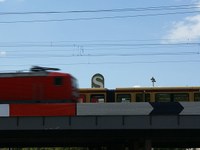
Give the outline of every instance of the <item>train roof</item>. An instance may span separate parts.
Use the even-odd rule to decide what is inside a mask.
[[[16,72],[12,73],[0,73],[0,78],[11,77],[25,77],[40,76],[48,76],[49,72]]]
[[[200,88],[200,86],[161,86],[159,87],[128,87],[116,88],[116,90],[124,90],[139,89],[153,89],[151,90],[156,89],[154,90],[159,89],[188,89],[195,88],[193,89]]]
[[[0,73],[0,78],[13,77],[29,77],[44,76],[63,76],[68,74],[65,73],[56,72],[52,72],[49,70],[54,70],[56,71],[60,69],[55,68],[51,68],[43,67],[35,66],[33,67],[28,71],[26,72],[20,71],[14,72],[4,73]]]
[[[144,92],[152,92],[156,91],[156,92],[160,91],[161,92],[166,91],[164,92],[171,91],[175,91],[173,92],[180,91],[199,91],[200,93],[200,86],[176,86],[176,87],[174,86],[172,87],[137,87],[121,88],[116,88],[116,91],[120,92],[124,92],[128,91],[127,92],[131,91]]]
[[[166,91],[164,92],[169,91],[175,91],[173,92],[180,91],[199,91],[200,93],[200,86],[183,86],[177,87],[179,86],[175,87],[176,86],[172,87],[129,87],[117,88],[113,89],[101,88],[80,88],[79,90],[84,93],[85,92],[106,92],[108,90],[116,90],[118,92],[128,92],[132,91],[137,92],[155,92],[153,91],[157,92],[159,91],[161,92]]]
[[[79,88],[79,91],[82,92],[89,92],[87,91],[92,92],[98,92],[96,93],[101,92],[105,92],[109,89],[105,88]]]

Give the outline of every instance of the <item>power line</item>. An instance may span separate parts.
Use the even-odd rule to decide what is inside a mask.
[[[83,65],[120,65],[137,64],[150,64],[171,63],[200,63],[200,60],[163,60],[161,61],[125,61],[127,62],[123,61],[106,61],[102,62],[104,61],[98,62],[86,62],[70,63],[62,63],[60,64],[56,63],[46,64],[36,63],[42,66],[66,66]],[[10,67],[27,66],[31,66],[34,64],[13,64],[11,65],[0,65],[2,67]]]
[[[0,47],[41,47],[54,47],[58,46],[69,47],[80,48],[86,46],[97,46],[101,45],[103,46],[114,45],[118,46],[127,45],[133,44],[138,46],[145,45],[151,45],[151,44],[155,46],[168,45],[174,46],[183,45],[183,46],[190,45],[200,45],[200,43],[198,40],[191,42],[190,43],[190,39],[183,39],[183,41],[188,41],[186,42],[175,42],[180,39],[172,38],[169,38],[165,39],[132,39],[114,40],[110,39],[92,40],[70,40],[52,41],[20,41],[2,42],[1,40],[0,45]],[[167,42],[170,41],[170,43]],[[156,43],[154,42],[157,41]]]
[[[154,64],[159,63],[200,63],[200,60],[177,60],[173,61],[169,60],[165,60],[161,61],[137,61],[121,62],[119,61],[115,62],[117,61],[113,62],[115,61],[111,62],[92,62],[80,63],[76,63],[62,64],[65,65],[98,65],[96,64],[101,65],[106,65],[104,64],[108,65],[107,64],[119,65],[134,64],[145,64],[154,63],[152,64],[156,63]],[[58,65],[63,65],[61,64],[55,64]]]
[[[130,15],[113,16],[94,17],[88,17],[72,18],[56,19],[44,19],[28,20],[24,20],[8,21],[0,21],[0,24],[5,24],[22,23],[38,23],[53,22],[57,22],[74,21],[83,21],[94,20],[111,19],[122,19],[129,18],[146,17],[151,17],[160,16],[171,15],[182,14],[180,15],[187,14],[196,13],[200,13],[200,11],[187,11],[183,12],[175,12],[159,13],[152,13],[146,14]]]
[[[188,4],[186,5],[174,5],[160,6],[146,7],[130,8],[124,8],[108,9],[91,10],[79,10],[63,11],[34,11],[18,12],[0,12],[0,15],[22,15],[39,14],[60,14],[77,13],[92,13],[109,12],[118,12],[141,11],[150,11],[167,10],[172,10],[193,9],[197,9],[200,7],[195,4]]]
[[[167,50],[171,50],[171,47],[161,46],[157,47],[153,47],[145,46],[143,47],[107,47],[103,48],[105,47],[89,48],[83,48],[83,51],[113,51],[133,51],[137,50],[141,51],[141,49],[146,50],[152,49],[157,50],[162,50],[160,51]],[[18,54],[26,52],[24,53],[34,53],[32,52],[36,53],[40,52],[41,55],[41,53],[52,52],[79,52],[82,50],[80,49],[70,49],[72,48],[66,49],[66,48],[64,49],[33,49],[29,50],[27,49],[21,50],[23,49],[17,50],[12,50],[8,49],[0,51],[1,54],[1,52],[6,53],[8,52],[9,54],[10,52],[13,53],[17,52]],[[194,45],[188,45],[187,47],[185,46],[179,46],[178,48],[190,48]],[[180,49],[176,49],[178,50]]]
[[[188,42],[170,43],[118,43],[93,43],[75,44],[68,44],[62,43],[60,44],[55,42],[45,43],[40,42],[40,43],[30,43],[25,44],[17,43],[11,44],[13,43],[8,44],[0,43],[0,47],[67,47],[76,48],[93,47],[132,47],[149,46],[184,46],[193,45],[200,46],[200,42]]]
[[[18,41],[12,42],[14,41],[8,42],[2,42],[1,40],[0,44],[46,44],[63,43],[73,43],[74,46],[80,46],[79,42],[80,43],[89,43],[87,42],[91,43],[95,42],[96,43],[102,42],[100,43],[109,42],[111,43],[114,42],[120,43],[118,42],[147,42],[158,41],[162,40],[166,41],[170,40],[171,41],[175,41],[178,39],[174,38],[161,39],[157,38],[159,39],[126,39],[118,40],[108,39],[92,40],[68,40],[52,41]],[[191,40],[187,38],[186,40],[188,41]],[[78,43],[79,44],[74,44],[74,43]]]
[[[77,57],[127,57],[144,56],[176,56],[187,55],[185,56],[194,55],[199,55],[200,53],[198,52],[189,52],[185,51],[187,52],[161,52],[137,53],[108,53],[96,54],[92,54],[88,53],[88,54],[83,53],[75,54],[42,54],[41,53],[35,54],[30,54],[26,55],[22,54],[15,56],[16,55],[6,56],[0,57],[1,59],[5,58],[7,59],[11,59],[15,58],[20,59],[25,58],[25,59],[29,58],[33,59],[44,58],[60,58]]]

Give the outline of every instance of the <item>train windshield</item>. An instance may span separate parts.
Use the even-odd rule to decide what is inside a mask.
[[[72,84],[73,88],[79,89],[78,88],[78,83],[76,79],[77,78],[72,77]]]
[[[78,83],[76,79],[77,78],[72,77],[72,94],[75,99],[78,99],[79,95],[78,90]]]

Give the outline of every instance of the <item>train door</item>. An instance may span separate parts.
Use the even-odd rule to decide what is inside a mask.
[[[136,102],[150,102],[150,93],[146,93],[145,92],[141,93],[136,93]]]
[[[115,90],[107,90],[107,95],[106,102],[115,102]]]

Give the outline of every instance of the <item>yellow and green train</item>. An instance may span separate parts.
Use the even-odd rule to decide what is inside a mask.
[[[200,87],[132,87],[128,88],[118,88],[114,89],[100,88],[80,88],[79,91],[79,102],[87,103],[108,102],[183,102],[200,101]]]

